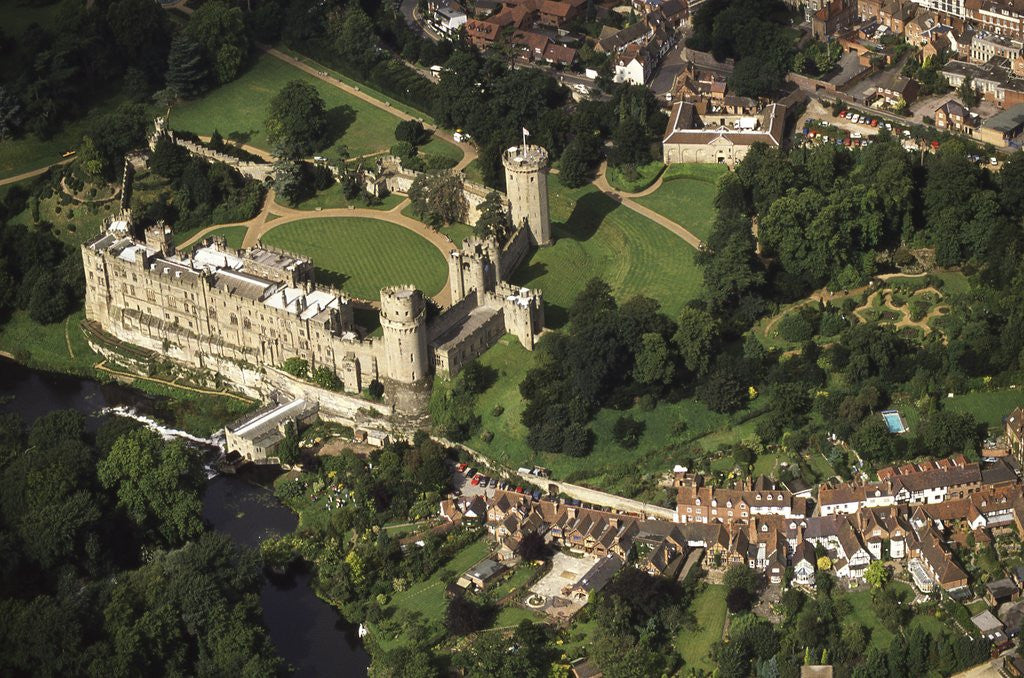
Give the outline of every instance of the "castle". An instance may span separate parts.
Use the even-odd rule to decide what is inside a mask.
[[[328,368],[340,378],[346,393],[360,393],[375,380],[384,384],[386,393],[427,382],[433,373],[454,374],[510,332],[530,351],[544,326],[542,292],[513,286],[505,279],[527,255],[531,244],[551,243],[546,191],[546,151],[534,145],[508,151],[504,157],[515,230],[505,243],[471,237],[449,255],[449,271],[452,306],[430,318],[424,294],[409,285],[381,289],[379,309],[380,333],[368,333],[356,325],[354,309],[369,305],[316,283],[311,260],[264,246],[243,250],[230,249],[222,238],[210,238],[188,252],[177,252],[170,228],[162,224],[151,227],[138,239],[129,209],[107,220],[105,231],[81,247],[86,284],[86,319],[117,339],[153,351],[187,366],[215,371],[241,389],[264,396],[282,387],[280,379],[270,388],[251,375],[275,372],[291,357],[308,361],[309,369]],[[291,397],[308,397],[310,384],[306,384]],[[392,399],[399,411],[402,399]]]

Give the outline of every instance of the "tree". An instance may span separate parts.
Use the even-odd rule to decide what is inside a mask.
[[[957,91],[957,93],[964,105],[969,108],[976,107],[980,100],[980,96],[974,86],[973,80],[970,76],[966,76]]]
[[[614,440],[627,449],[633,449],[638,445],[645,428],[645,423],[626,415],[622,415],[616,421],[612,429],[612,435]]]
[[[294,206],[303,200],[310,192],[304,177],[303,164],[290,159],[281,158],[274,164],[273,185],[277,194],[283,197],[287,203]]]
[[[583,144],[577,140],[573,140],[564,150],[559,160],[560,173],[559,180],[569,188],[577,188],[583,186],[589,179],[590,170],[587,153],[584,149]]]
[[[19,132],[23,118],[22,111],[22,106],[19,100],[13,93],[8,91],[6,87],[0,86],[0,142],[12,138]]]
[[[328,127],[325,104],[317,89],[305,81],[291,80],[271,100],[266,125],[268,138],[282,156],[294,159],[305,157],[325,147],[328,142]]]
[[[500,243],[504,241],[511,229],[511,220],[500,196],[497,192],[492,191],[486,196],[484,201],[479,206],[479,216],[474,228],[474,235],[481,238],[494,238]]]
[[[425,143],[429,140],[430,134],[419,120],[401,120],[396,126],[394,134],[397,141],[402,142],[406,142],[414,146],[418,146]]]
[[[206,63],[216,76],[218,82],[223,84],[237,77],[245,57],[249,51],[249,39],[242,10],[238,7],[233,7],[223,0],[211,0],[200,5],[191,16],[183,32],[203,48]]]
[[[205,62],[201,46],[182,32],[177,34],[171,42],[165,79],[167,87],[178,97],[186,99],[193,98],[203,93],[208,87],[209,72]]]
[[[829,572],[832,568],[832,560],[826,555],[822,555],[817,560],[817,569],[822,572]]]
[[[741,564],[737,564],[730,567],[726,572],[723,578],[723,583],[726,588],[726,601],[730,611],[734,613],[742,611],[749,610],[760,588],[760,583],[757,573],[746,566]]]
[[[657,386],[670,385],[675,375],[675,362],[670,352],[668,344],[660,334],[653,332],[642,334],[640,350],[636,353],[633,371],[633,377],[639,384]]]
[[[726,366],[721,366],[713,369],[705,379],[695,388],[695,395],[713,411],[721,413],[733,412],[741,408],[748,399],[747,385],[740,383],[734,370]]]
[[[35,283],[30,287],[28,307],[29,316],[35,321],[41,324],[50,324],[62,321],[71,312],[71,302],[66,286],[54,272],[49,270],[40,270],[33,278]]]
[[[294,376],[304,379],[309,376],[309,365],[308,361],[302,358],[294,357],[286,359],[282,365],[282,369],[286,372]]]
[[[465,222],[468,208],[468,204],[464,194],[462,177],[451,172],[425,172],[415,178],[408,192],[413,207],[417,214],[435,229],[455,222]]]
[[[296,425],[293,421],[288,421],[285,426],[283,438],[275,451],[278,458],[285,464],[294,464],[299,460],[300,454],[298,443],[299,441]]]
[[[206,477],[199,456],[177,441],[165,442],[157,434],[147,429],[140,429],[121,437],[113,446],[109,454],[97,465],[97,476],[104,488],[115,490],[117,504],[136,525],[145,532],[158,535],[163,543],[175,547],[203,532],[200,495]]]
[[[338,391],[342,389],[343,385],[341,380],[334,370],[326,366],[321,366],[314,369],[312,373],[312,380],[319,386],[329,390]]]
[[[890,461],[896,457],[897,446],[893,435],[888,429],[880,416],[869,416],[858,427],[852,436],[850,442],[861,458],[872,463],[881,463]]]
[[[866,581],[871,584],[872,588],[877,589],[882,589],[891,577],[891,573],[882,561],[875,560],[871,562],[866,569],[864,575]]]
[[[490,615],[489,611],[484,605],[478,604],[461,595],[457,595],[449,600],[445,614],[445,628],[453,635],[460,636],[465,635],[481,629],[488,623]]]
[[[699,376],[704,374],[709,367],[717,346],[719,334],[719,327],[718,323],[711,314],[704,310],[688,306],[683,308],[677,323],[677,329],[672,338],[683,365],[692,373]]]

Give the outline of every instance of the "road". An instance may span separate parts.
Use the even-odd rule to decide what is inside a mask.
[[[73,158],[67,158],[47,166],[17,175],[1,179],[0,180],[0,186],[16,183],[43,174],[53,167],[67,164],[72,162]]]

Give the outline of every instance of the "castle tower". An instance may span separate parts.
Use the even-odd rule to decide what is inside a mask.
[[[548,206],[547,177],[548,152],[540,146],[525,144],[507,149],[503,155],[503,165],[505,170],[506,190],[510,204],[513,226],[518,229],[525,221],[529,228],[532,243],[539,246],[548,245],[552,241]]]
[[[385,288],[381,292],[381,305],[380,320],[382,328],[387,376],[393,380],[405,383],[411,383],[423,380],[428,375],[429,367],[427,345],[426,306],[421,292],[411,286],[397,286]]]
[[[516,287],[506,283],[502,283],[497,286],[496,294],[501,300],[506,332],[515,335],[523,347],[532,351],[537,338],[543,330],[544,322],[544,309],[542,291],[533,289]]]
[[[494,286],[497,281],[493,255],[495,248],[492,240],[484,241],[472,236],[463,242],[461,250],[452,250],[449,255],[449,276],[453,304],[468,296],[473,290],[477,291],[478,301],[482,300],[482,295],[493,290]]]
[[[175,246],[173,240],[173,234],[171,228],[163,223],[163,221],[159,221],[156,225],[150,227],[145,230],[145,244],[148,248],[159,251],[165,256],[172,256],[175,252]]]

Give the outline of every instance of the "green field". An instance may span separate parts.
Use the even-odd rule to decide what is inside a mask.
[[[628,176],[622,169],[612,166],[607,167],[606,178],[612,188],[628,193],[634,193],[644,190],[658,178],[665,166],[659,159],[646,165],[635,167],[632,176]]]
[[[96,374],[92,367],[102,359],[91,350],[80,327],[85,311],[77,311],[64,322],[42,325],[32,320],[26,311],[17,310],[0,328],[0,350],[13,355],[19,361],[33,368],[91,377]]]
[[[313,196],[295,206],[295,209],[304,210],[343,208],[349,207],[375,209],[385,211],[394,208],[404,200],[404,196],[393,194],[386,195],[377,205],[370,205],[362,195],[358,196],[353,200],[346,198],[340,185],[336,183],[326,189],[317,193]]]
[[[662,185],[651,195],[634,199],[640,204],[672,220],[704,240],[709,236],[715,215],[714,204],[718,179],[729,170],[721,165],[691,164],[679,164],[670,166],[665,172]]]
[[[546,325],[559,328],[566,321],[566,310],[591,277],[598,277],[608,282],[617,298],[622,301],[640,293],[660,302],[664,311],[671,316],[677,314],[687,301],[697,296],[702,285],[700,273],[693,262],[694,250],[677,236],[603,194],[591,184],[576,190],[562,186],[557,174],[549,177],[549,201],[555,244],[533,252],[514,274],[512,283],[543,289],[546,309]]]
[[[22,0],[1,0],[0,5],[0,23],[6,36],[10,38],[17,38],[33,23],[45,27],[53,23],[61,4],[56,2],[48,4],[33,3]]]
[[[413,284],[430,296],[444,288],[447,277],[447,262],[435,247],[415,233],[397,225],[380,220],[350,217],[346,218],[313,218],[282,225],[267,232],[262,239],[264,243],[312,258],[320,281],[337,287],[356,297],[371,300],[378,299],[381,287],[398,284]]]
[[[228,246],[235,249],[241,249],[244,237],[248,229],[244,226],[227,226],[208,232],[203,238],[220,236],[225,238]],[[176,245],[186,241],[201,229],[179,233],[175,233],[174,238]]]
[[[956,396],[950,399],[944,399],[943,402],[948,409],[972,414],[978,421],[987,424],[991,432],[1001,432],[1003,418],[1010,414],[1013,409],[1020,406],[1024,406],[1024,389],[1002,389],[989,391],[978,391]]]
[[[682,630],[677,638],[676,646],[688,669],[697,668],[710,672],[716,668],[710,657],[711,645],[722,638],[722,632],[727,613],[725,597],[725,587],[721,585],[709,585],[694,598],[690,608],[698,628]]]
[[[444,591],[445,585],[440,576],[443,570],[437,572],[426,581],[415,584],[405,591],[396,593],[388,607],[396,614],[404,611],[421,613],[428,627],[440,634],[443,617],[447,602]],[[489,552],[489,546],[486,539],[482,538],[458,552],[454,558],[446,563],[443,569],[450,570],[460,574],[487,556]],[[386,649],[402,639],[379,636],[375,639]]]
[[[659,500],[663,495],[654,486],[653,476],[671,469],[681,459],[670,445],[676,441],[683,450],[697,444],[709,452],[752,435],[757,422],[756,418],[737,424],[748,412],[743,410],[732,417],[712,412],[696,399],[688,398],[675,402],[661,401],[654,410],[646,411],[636,406],[625,412],[609,409],[602,409],[591,424],[596,438],[594,450],[586,457],[576,458],[566,455],[532,451],[525,441],[527,430],[520,420],[525,403],[519,391],[519,385],[526,373],[535,363],[535,355],[522,348],[513,336],[507,335],[479,359],[482,364],[497,371],[498,377],[495,383],[477,398],[476,411],[481,418],[481,428],[466,444],[508,468],[537,464],[551,469],[554,478],[568,482],[576,482],[628,496]],[[637,448],[628,451],[613,442],[611,430],[618,417],[625,413],[646,423],[646,429]],[[686,421],[686,432],[678,438],[674,438],[673,429],[677,421]],[[721,470],[731,470],[734,463],[730,457],[722,457]],[[492,432],[494,438],[486,443],[482,437],[484,431]],[[770,458],[757,460],[766,467],[775,461]],[[753,405],[763,407],[765,403],[760,397]],[[495,408],[500,405],[503,411],[497,416]]]
[[[349,153],[354,156],[388,150],[395,142],[394,131],[398,118],[336,88],[267,54],[261,54],[250,69],[237,79],[214,90],[198,100],[185,102],[175,107],[170,116],[171,127],[207,136],[217,129],[225,138],[238,139],[264,150],[271,150],[265,131],[265,123],[270,99],[289,81],[299,79],[314,86],[323,98],[328,112],[332,142],[339,141],[347,147]]]

